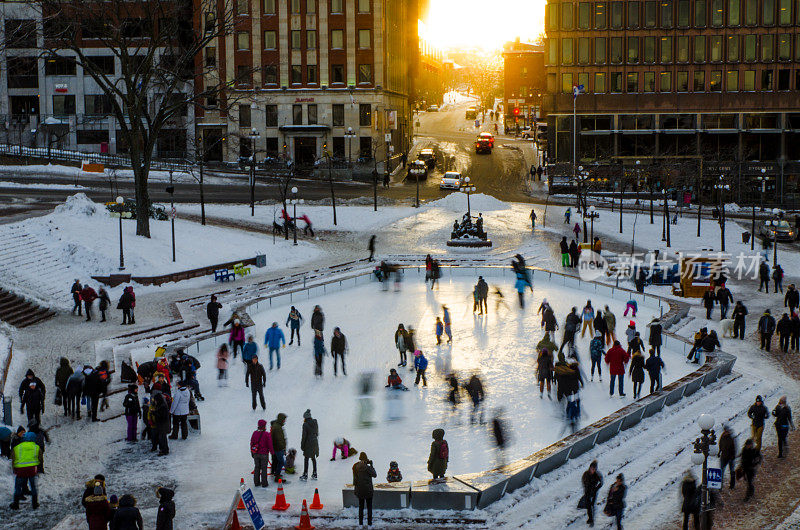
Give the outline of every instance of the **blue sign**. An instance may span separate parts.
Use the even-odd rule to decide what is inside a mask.
[[[707,487],[710,489],[722,489],[722,468],[707,468]]]
[[[256,530],[260,530],[265,527],[265,524],[252,492],[250,488],[244,489],[243,487],[241,496],[245,506],[250,516],[252,522]]]

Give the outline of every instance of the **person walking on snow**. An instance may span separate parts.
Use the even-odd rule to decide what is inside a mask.
[[[580,224],[576,222],[572,230],[572,231],[575,235],[575,240],[579,240],[580,238],[581,229]]]
[[[751,437],[755,445],[756,449],[760,451],[761,447],[761,443],[765,419],[769,417],[768,409],[764,406],[762,397],[758,394],[754,404],[749,407],[747,415],[751,420]]]
[[[737,301],[732,312],[733,324],[733,337],[742,340],[744,339],[745,331],[745,318],[748,313],[747,309],[741,301]]]
[[[535,210],[532,209],[530,215],[532,231],[535,231],[535,227],[537,218],[537,213],[536,215]]]
[[[242,349],[242,360],[245,365],[245,372],[254,357],[258,356],[259,352],[258,345],[255,343],[253,335],[247,335],[247,341]]]
[[[584,505],[587,511],[587,523],[589,527],[594,527],[594,506],[596,502],[597,494],[602,486],[603,482],[602,475],[597,471],[598,464],[596,460],[591,462],[588,470],[583,473],[582,478],[582,484],[584,493],[583,497],[579,503]]]
[[[368,247],[369,254],[368,258],[368,262],[370,262],[374,261],[375,245],[376,236],[375,235],[371,235],[369,240]]]
[[[341,360],[342,372],[346,377],[345,357],[348,347],[346,337],[341,331],[339,327],[335,327],[333,333],[331,340],[331,353],[334,363],[334,375],[337,376],[337,364],[338,360]]]
[[[562,236],[562,238],[559,244],[560,245],[561,259],[561,267],[569,267],[570,263],[569,244],[568,244],[566,236]]]
[[[324,328],[325,317],[319,305],[316,305],[313,310],[311,320],[311,326],[312,330],[322,332]]]
[[[754,480],[757,466],[761,463],[762,459],[759,448],[752,439],[748,439],[745,444],[741,453],[741,465],[747,484],[746,494],[744,500],[746,503],[754,494]]]
[[[627,490],[627,487],[624,482],[624,476],[621,472],[617,476],[615,481],[610,488],[608,494],[604,512],[608,517],[614,517],[617,530],[622,530],[622,519],[624,514],[625,502],[624,502]]]
[[[736,474],[734,470],[734,466],[737,454],[736,441],[730,428],[727,424],[723,426],[723,430],[718,442],[719,450],[718,454],[720,461],[720,469],[724,478],[725,467],[729,468],[730,480],[730,489],[734,489],[736,480]]]
[[[273,447],[273,459],[272,472],[274,481],[282,480],[283,484],[288,483],[288,481],[282,479],[281,472],[285,462],[285,453],[287,446],[284,429],[285,421],[287,416],[283,413],[279,413],[276,418],[270,425],[271,429],[270,431]]]
[[[704,293],[702,299],[702,303],[706,310],[706,319],[711,321],[714,306],[717,300],[717,298],[713,288],[708,288]]]
[[[783,269],[779,264],[775,264],[773,268],[772,277],[774,284],[774,293],[783,292],[782,284],[784,273]]]
[[[220,346],[217,352],[218,386],[227,386],[227,372],[229,364],[229,354],[227,344],[223,343]]]
[[[256,396],[258,395],[262,409],[265,410],[266,406],[263,391],[266,381],[266,374],[263,366],[259,362],[258,356],[254,356],[250,364],[248,364],[245,378],[246,386],[249,386],[251,390],[252,402],[252,409],[256,411]]]
[[[273,370],[273,353],[275,353],[277,360],[277,369],[279,370],[281,365],[280,348],[286,346],[284,333],[278,326],[278,322],[273,322],[272,325],[265,334],[265,339],[264,343],[269,352],[269,369]]]
[[[87,284],[83,288],[81,291],[81,298],[84,303],[84,307],[86,315],[86,322],[91,321],[91,311],[94,300],[98,298],[98,296],[94,289]]]
[[[68,361],[65,357],[61,357],[59,368],[56,370],[54,382],[57,396],[56,401],[57,403],[59,395],[63,402],[64,414],[66,417],[68,413],[66,394],[67,381],[74,372]]]
[[[787,313],[784,313],[780,320],[776,323],[776,331],[779,336],[779,348],[784,353],[788,353],[792,323]]]
[[[359,501],[359,525],[363,525],[364,515],[364,508],[366,505],[367,513],[367,522],[368,526],[372,526],[372,502],[374,491],[372,479],[378,477],[373,464],[365,452],[360,452],[359,459],[352,467],[353,476],[354,492]]]
[[[315,377],[320,378],[323,376],[323,358],[326,352],[321,330],[315,330],[315,335],[313,343],[313,351],[315,362],[315,368],[314,373]]]
[[[681,486],[681,496],[682,500],[681,507],[681,511],[683,514],[683,522],[682,526],[683,530],[688,530],[688,523],[690,515],[693,519],[694,528],[699,530],[699,514],[700,510],[699,499],[701,494],[697,487],[697,483],[695,478],[691,471],[687,471],[684,476]]]
[[[606,346],[611,345],[616,338],[615,334],[616,320],[615,314],[611,312],[608,305],[604,305],[604,311],[603,316],[606,322]]]
[[[172,416],[172,432],[168,439],[177,440],[179,429],[181,434],[181,439],[185,440],[188,436],[188,427],[187,422],[190,409],[190,403],[191,395],[186,381],[180,381],[177,386],[177,390],[174,395],[170,408],[170,412]]]
[[[98,293],[98,308],[101,314],[101,318],[100,322],[106,322],[106,312],[110,304],[110,298],[107,291],[101,286]]]
[[[237,349],[242,352],[245,342],[245,334],[244,329],[239,318],[234,318],[229,335],[229,342],[232,348],[233,358],[236,359],[237,353]]]
[[[117,308],[123,311],[123,318],[122,325],[130,325],[135,324],[135,317],[134,313],[135,305],[135,294],[132,286],[128,286],[123,289],[123,293],[120,298],[117,307]]]
[[[75,279],[73,284],[71,287],[71,294],[73,298],[74,305],[72,309],[72,313],[74,316],[76,309],[78,316],[82,316],[81,297],[81,292],[83,288],[81,284],[78,279]]]
[[[595,335],[590,342],[589,348],[590,352],[591,363],[590,380],[593,381],[594,373],[596,367],[598,373],[599,381],[602,381],[602,372],[601,368],[603,357],[605,353],[602,334],[598,331],[595,331]]]
[[[292,345],[294,340],[295,334],[297,335],[298,345],[300,347],[300,328],[303,318],[299,311],[294,307],[296,306],[291,306],[290,312],[287,317],[286,325],[290,327],[290,340],[289,345]]]
[[[41,449],[36,442],[36,434],[27,431],[22,437],[22,441],[13,447],[12,452],[12,467],[15,477],[14,496],[13,501],[10,506],[11,509],[18,510],[20,501],[23,497],[23,492],[24,488],[29,487],[32,497],[32,503],[31,507],[35,510],[39,507],[38,498],[38,492],[36,482]]]
[[[307,481],[308,477],[308,465],[310,459],[312,463],[312,480],[317,480],[317,458],[319,455],[319,445],[318,441],[319,431],[317,420],[312,418],[309,408],[303,414],[304,421],[302,426],[301,443],[300,447],[304,457],[304,469],[303,474],[298,478],[302,481]]]
[[[761,261],[759,268],[759,276],[760,284],[758,290],[760,293],[764,287],[767,294],[769,290],[770,268],[766,261]]]
[[[273,444],[271,434],[266,431],[267,422],[262,419],[257,422],[257,429],[251,434],[250,446],[251,456],[254,462],[254,485],[258,487],[268,488],[268,471],[269,455],[274,452]]]
[[[582,310],[581,317],[582,322],[581,331],[581,337],[582,339],[588,326],[590,336],[594,336],[593,321],[595,317],[595,313],[593,308],[591,304],[591,300],[587,300],[586,304]]]
[[[615,341],[613,347],[606,352],[605,361],[609,366],[610,380],[610,396],[614,396],[614,387],[615,379],[619,378],[619,394],[622,398],[625,396],[623,384],[624,383],[625,365],[629,362],[630,358],[629,354],[621,346],[619,341]]]
[[[796,290],[795,284],[790,284],[788,287],[784,297],[784,307],[788,307],[790,313],[794,313],[796,309],[800,306],[800,291]]]
[[[784,450],[787,445],[786,440],[790,429],[792,430],[796,429],[793,423],[791,409],[788,405],[786,396],[782,396],[779,400],[779,402],[772,412],[775,419],[774,425],[776,430],[778,443],[778,458],[785,458]]]
[[[649,356],[645,362],[644,367],[647,371],[650,379],[650,393],[661,390],[661,371],[666,367],[660,355],[656,355],[655,349],[651,347],[649,351]]]
[[[573,268],[577,266],[579,259],[581,251],[575,238],[570,242],[569,251],[570,262],[569,266]]]
[[[212,294],[209,302],[206,307],[207,315],[211,325],[211,332],[215,334],[218,323],[219,315],[219,311],[222,307],[222,304],[217,301],[217,296]]]
[[[159,500],[155,530],[173,530],[173,522],[175,515],[174,490],[164,487],[159,487],[156,492],[156,494]]]
[[[571,212],[571,208],[568,207],[565,211],[564,214],[564,219],[565,217],[564,224],[570,224]]]
[[[771,316],[769,309],[765,310],[758,323],[758,329],[760,336],[760,349],[764,350],[768,352],[771,350],[771,342],[772,336],[775,330],[776,324],[774,317]]]
[[[135,384],[128,384],[128,392],[123,401],[124,414],[127,422],[127,434],[126,441],[134,444],[137,440],[137,428],[138,422],[141,417],[141,408],[138,397],[138,386]]]

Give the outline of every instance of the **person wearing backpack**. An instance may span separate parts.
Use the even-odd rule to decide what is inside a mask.
[[[447,442],[444,438],[445,431],[440,428],[433,430],[432,435],[433,441],[431,445],[431,450],[428,462],[428,471],[432,473],[433,479],[444,478],[449,458],[449,448]]]
[[[127,434],[126,441],[134,444],[137,440],[137,427],[138,421],[141,416],[141,409],[138,398],[138,386],[134,384],[128,384],[128,392],[123,401],[124,414],[127,422]]]

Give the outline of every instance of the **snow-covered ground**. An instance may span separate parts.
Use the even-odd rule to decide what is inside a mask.
[[[24,183],[0,181],[0,188],[11,188],[32,189],[55,190],[83,190],[87,189],[85,186],[72,184],[55,184],[33,183]]]
[[[486,276],[490,285],[499,287],[509,297],[498,308],[493,298],[486,317],[471,314],[471,289],[477,277],[457,276],[444,280],[435,292],[425,287],[420,276],[412,271],[400,292],[381,291],[377,282],[295,303],[307,321],[302,328],[303,345],[283,348],[281,370],[268,372],[266,389],[267,411],[251,411],[250,392],[244,388],[242,364],[234,361],[228,388],[218,388],[214,369],[201,370],[201,385],[207,400],[200,405],[204,432],[174,454],[189,503],[204,506],[211,511],[224,509],[240,476],[251,484],[249,472],[253,463],[246,448],[246,434],[253,430],[258,419],[273,420],[279,411],[287,414],[286,431],[289,447],[299,448],[303,410],[310,408],[320,427],[319,481],[304,484],[292,476],[286,490],[289,501],[298,506],[302,498],[310,499],[317,486],[328,509],[336,511],[341,507],[341,487],[352,480],[351,467],[354,460],[329,462],[333,439],[343,435],[374,461],[382,482],[390,460],[397,460],[406,481],[427,479],[426,462],[433,428],[445,427],[451,454],[448,475],[482,471],[497,465],[488,425],[471,425],[467,417],[470,406],[465,395],[458,413],[452,414],[446,398],[449,389],[444,377],[454,370],[464,385],[472,373],[479,373],[486,390],[485,416],[487,421],[502,410],[513,441],[505,457],[512,460],[527,456],[563,437],[563,403],[539,397],[535,382],[535,345],[543,335],[536,309],[544,297],[549,300],[557,315],[565,315],[573,304],[582,307],[588,297],[600,309],[607,303],[618,317],[618,334],[624,329],[624,301],[553,285],[536,284],[533,295],[527,295],[526,310],[518,309],[511,276]],[[328,347],[333,327],[338,326],[348,338],[347,376],[334,377],[331,357],[325,358],[323,380],[315,380],[309,322],[313,306],[319,304],[325,313],[325,340]],[[577,341],[587,379],[582,396],[585,425],[632,402],[632,388],[627,380],[627,398],[608,397],[608,380],[589,382],[588,336]],[[413,386],[414,373],[407,368],[398,368],[399,356],[392,336],[398,322],[416,328],[416,343],[429,359],[427,388]],[[374,427],[365,429],[357,428],[359,381],[362,374],[369,374],[377,388],[372,396]],[[248,330],[262,344],[264,331],[276,320],[283,327],[290,307],[287,303],[253,315],[257,328]],[[436,346],[433,330],[436,316],[441,316],[441,304],[449,305],[453,320],[453,345]],[[664,384],[690,372],[694,366],[683,362],[681,353],[665,350],[663,356],[668,367]],[[391,367],[397,368],[410,392],[400,392],[383,389]],[[642,308],[635,319],[640,329],[656,315],[654,309]],[[255,494],[263,507],[274,499],[274,488]],[[204,366],[214,366],[214,351],[203,352],[200,359]],[[268,356],[262,345],[260,361],[268,366]],[[237,433],[235,446],[229,445],[230,433]],[[205,479],[213,473],[215,481]]]

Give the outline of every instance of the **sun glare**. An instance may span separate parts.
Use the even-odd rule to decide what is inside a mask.
[[[499,50],[504,43],[519,37],[524,41],[532,41],[543,31],[545,0],[430,0],[430,9],[424,18],[425,38],[435,46],[442,49],[479,47],[488,50]]]

